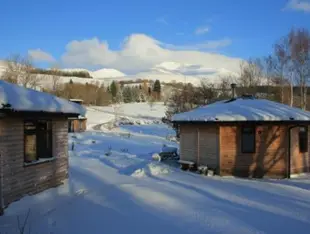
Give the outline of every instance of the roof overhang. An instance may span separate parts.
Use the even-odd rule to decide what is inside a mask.
[[[63,117],[68,118],[72,117],[76,118],[81,114],[77,113],[72,113],[54,112],[36,111],[19,111],[8,109],[0,109],[0,117],[14,117],[33,118],[50,118]]]
[[[85,117],[81,117],[77,116],[79,117],[70,117],[67,119],[74,120],[87,120],[87,118]]]
[[[281,125],[300,124],[309,124],[310,126],[310,120],[269,120],[264,121],[260,120],[260,121],[247,120],[245,121],[170,121],[174,124],[182,125],[180,124],[196,125],[238,125],[253,124],[258,125],[262,125],[267,124],[265,125],[274,124]]]

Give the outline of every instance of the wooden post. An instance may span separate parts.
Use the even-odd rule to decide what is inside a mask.
[[[3,167],[3,160],[1,152],[0,154],[0,200],[1,198],[0,203],[0,215],[1,217],[4,213],[4,202],[3,198],[4,200],[3,195],[3,170],[2,165]]]
[[[200,151],[199,146],[200,148],[200,142],[199,144],[200,140],[200,135],[199,128],[197,128],[197,167],[199,167],[200,161]]]

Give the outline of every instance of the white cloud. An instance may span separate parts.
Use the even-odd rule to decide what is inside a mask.
[[[164,17],[160,17],[156,19],[156,22],[159,23],[167,25],[169,25],[169,24],[165,18]]]
[[[28,50],[28,54],[34,61],[41,62],[54,62],[56,61],[54,57],[48,53],[40,49],[31,49],[33,50]]]
[[[206,41],[202,43],[193,44],[187,45],[182,45],[178,46],[178,45],[167,44],[161,43],[162,46],[170,49],[179,50],[214,50],[225,47],[229,46],[232,42],[231,40],[227,38],[227,39],[216,40],[212,40]]]
[[[208,33],[210,29],[209,28],[208,26],[203,26],[205,27],[200,27],[196,29],[195,33],[196,35],[200,35]]]
[[[287,4],[284,9],[289,9],[299,11],[310,12],[310,1],[304,0],[303,1],[297,0],[289,0]]]
[[[98,66],[117,69],[127,73],[132,73],[147,70],[162,62],[169,61],[180,63],[195,64],[210,67],[217,69],[224,68],[233,71],[239,70],[240,59],[228,57],[220,54],[198,51],[200,49],[214,49],[228,45],[232,42],[228,39],[216,41],[208,41],[197,45],[177,46],[161,42],[144,34],[133,34],[125,39],[120,50],[110,50],[107,41],[101,41],[97,38],[79,41],[73,41],[67,44],[65,52],[62,57],[62,61],[66,66],[77,67],[87,67]]]

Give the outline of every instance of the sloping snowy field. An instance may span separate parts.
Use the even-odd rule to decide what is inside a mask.
[[[152,153],[160,152],[164,144],[168,146],[178,146],[173,142],[167,141],[162,131],[173,132],[164,125],[153,125],[141,125],[123,126],[113,131],[90,131],[80,134],[71,134],[69,141],[70,147],[74,142],[74,151],[70,151],[70,179],[62,186],[48,190],[34,196],[28,196],[10,205],[5,211],[5,215],[0,218],[0,233],[17,233],[17,216],[22,222],[30,209],[25,233],[29,233],[48,234],[73,233],[78,234],[93,233],[133,233],[137,234],[154,233],[303,233],[309,233],[310,227],[310,177],[288,180],[254,180],[230,178],[208,177],[180,170],[152,160]],[[130,112],[129,115],[141,115],[137,109],[134,113]],[[123,130],[131,133],[129,137],[123,134]],[[93,118],[89,114],[88,119]]]
[[[95,126],[107,123],[114,120],[116,115],[119,117],[125,117],[129,120],[135,121],[139,121],[142,123],[150,123],[155,121],[159,121],[161,118],[165,116],[166,107],[161,103],[154,103],[154,106],[152,108],[146,103],[128,103],[128,104],[105,106],[103,107],[97,106],[93,106],[87,107],[87,113],[86,115],[88,119],[87,124],[88,129],[92,130]]]

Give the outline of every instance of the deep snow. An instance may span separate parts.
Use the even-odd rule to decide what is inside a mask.
[[[155,125],[142,125],[124,129],[130,133],[130,138],[117,131],[90,131],[80,134],[70,134],[69,144],[75,143],[74,151],[69,151],[70,176],[63,186],[47,190],[34,196],[28,196],[10,205],[5,211],[5,215],[0,218],[0,233],[16,233],[17,215],[22,221],[29,208],[30,214],[26,230],[30,225],[31,233],[50,233],[82,233],[138,233],[237,233],[309,233],[310,227],[310,184],[309,177],[288,180],[259,180],[213,177],[207,177],[188,172],[184,172],[177,168],[152,160],[152,154],[160,151],[164,145],[175,147],[177,143],[167,141],[162,134],[164,126],[159,127]],[[137,108],[135,112],[128,115],[139,115]],[[88,120],[93,117],[88,114]]]

